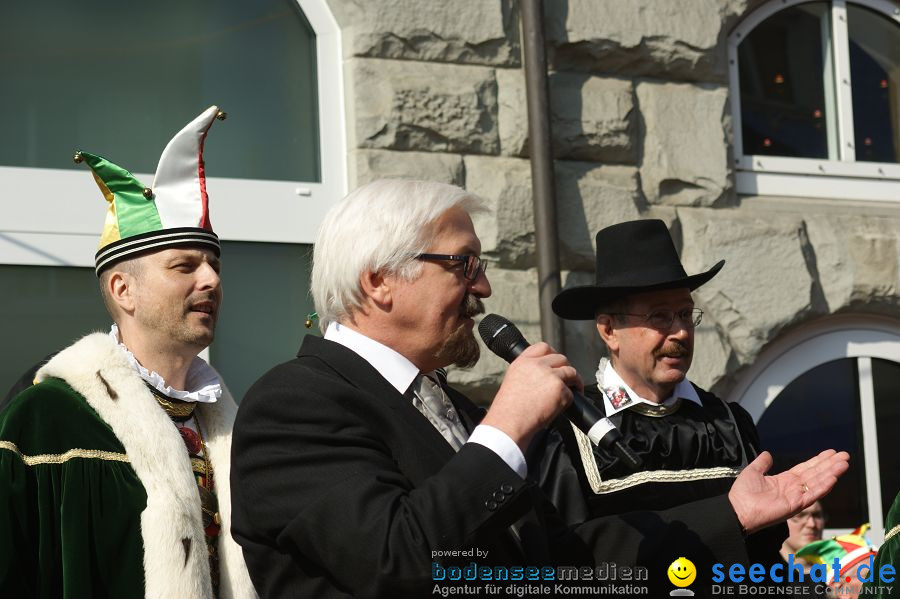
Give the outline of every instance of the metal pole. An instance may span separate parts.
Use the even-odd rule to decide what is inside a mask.
[[[561,352],[565,351],[561,323],[552,311],[551,302],[561,288],[560,281],[554,169],[551,147],[551,135],[547,70],[541,0],[520,0],[522,19],[522,42],[524,61],[528,118],[536,249],[538,265],[539,295],[542,339]]]

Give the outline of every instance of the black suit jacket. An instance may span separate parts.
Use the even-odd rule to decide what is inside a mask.
[[[232,450],[233,537],[241,544],[254,583],[262,597],[428,597],[433,589],[432,564],[541,565],[578,565],[590,558],[665,568],[661,549],[671,544],[741,558],[743,545],[734,513],[719,499],[700,503],[690,515],[681,508],[652,514],[630,514],[594,520],[578,527],[578,537],[564,526],[533,483],[523,480],[489,449],[470,443],[455,453],[431,424],[366,361],[341,345],[307,335],[296,359],[270,370],[247,393],[237,414]],[[480,410],[458,393],[447,390],[469,427],[480,418]],[[487,551],[486,559],[439,553],[470,550]],[[516,522],[521,541],[509,532]]]

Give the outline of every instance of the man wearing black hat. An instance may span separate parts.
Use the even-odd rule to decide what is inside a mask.
[[[713,278],[725,264],[723,259],[703,273],[687,276],[665,224],[659,220],[639,220],[613,225],[597,232],[596,284],[565,289],[554,299],[553,310],[560,317],[573,320],[593,320],[610,356],[601,360],[596,375],[596,384],[585,387],[585,394],[619,427],[625,442],[644,462],[640,472],[633,472],[609,450],[593,446],[581,432],[568,425],[557,426],[534,448],[532,458],[555,464],[557,470],[544,472],[544,486],[572,523],[600,515],[644,509],[665,509],[728,492],[737,474],[760,453],[758,435],[750,415],[737,404],[729,404],[686,379],[692,361],[695,329],[704,313],[695,307],[691,292]],[[781,532],[774,532],[764,541],[754,534],[747,546],[762,560],[775,562]]]

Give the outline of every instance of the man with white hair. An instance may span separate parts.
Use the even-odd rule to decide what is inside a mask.
[[[673,545],[734,561],[745,560],[741,528],[754,529],[801,507],[829,488],[846,466],[846,455],[824,454],[795,472],[764,478],[765,463],[749,468],[731,502],[718,497],[707,502],[703,521],[686,525],[679,510],[600,519],[579,526],[576,535],[556,524],[556,514],[527,477],[524,452],[537,431],[551,422],[571,400],[571,388],[582,384],[567,359],[542,342],[532,346],[512,363],[487,413],[445,384],[442,367],[472,365],[480,354],[471,328],[491,290],[470,214],[480,206],[477,198],[457,187],[435,183],[385,179],[362,186],[335,206],[324,219],[314,251],[312,291],[325,337],[306,336],[297,358],[268,372],[249,390],[237,414],[233,451],[234,535],[243,548],[255,586],[263,597],[423,597],[431,594],[450,569],[469,566],[580,565],[607,558],[625,564],[659,565],[657,548]],[[804,495],[801,474],[810,489]]]

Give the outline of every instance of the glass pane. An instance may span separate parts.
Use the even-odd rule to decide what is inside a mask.
[[[900,65],[900,26],[895,22],[874,11],[854,5],[847,5],[850,51],[850,60],[856,157],[857,161],[898,162],[898,150],[900,146]]]
[[[39,2],[0,3],[0,78],[3,82],[0,123],[4,143],[0,147],[0,165],[74,169],[71,157],[76,148],[101,154],[135,173],[154,173],[161,151],[172,135],[209,105],[216,104],[230,114],[227,122],[217,126],[205,155],[210,176],[319,182],[315,37],[295,0],[216,1],[204,0],[160,0],[156,2],[126,3],[110,0],[79,2],[50,0]]]
[[[837,159],[833,71],[830,46],[829,3],[813,2],[792,7],[777,13],[756,27],[738,47],[739,63],[741,118],[744,154]]]
[[[222,242],[222,276],[224,299],[217,327],[216,338],[210,349],[210,361],[222,375],[238,403],[248,388],[263,374],[274,366],[295,357],[303,336],[309,332],[319,333],[317,323],[307,330],[304,325],[307,316],[313,309],[309,288],[312,246],[305,245],[233,242]]]
[[[894,498],[900,490],[900,458],[894,437],[900,429],[900,363],[879,359],[872,359],[872,366],[877,432],[883,514],[887,514]]]
[[[805,460],[828,448],[847,451],[851,454],[850,470],[839,479],[833,491],[821,501],[828,515],[826,528],[854,528],[868,520],[866,487],[864,466],[860,458],[863,454],[856,359],[842,359],[823,364],[803,374],[788,385],[765,411],[758,423],[762,447],[772,453],[775,461],[773,472],[779,472]]]
[[[0,265],[0,306],[0,371],[0,402],[17,380],[43,358],[64,348],[80,337],[94,331],[109,331],[111,320],[103,305],[94,268]]]

